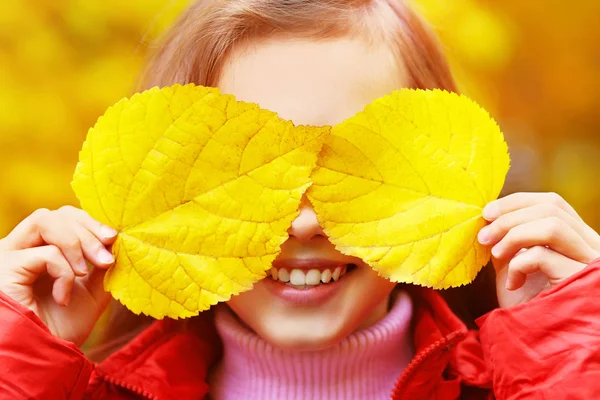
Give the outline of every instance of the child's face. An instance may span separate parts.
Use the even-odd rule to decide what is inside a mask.
[[[219,85],[223,92],[233,94],[240,100],[255,102],[262,107],[279,113],[281,117],[298,124],[321,125],[334,125],[362,110],[369,102],[396,89],[409,86],[409,77],[387,45],[373,45],[358,39],[339,39],[319,42],[315,41],[275,38],[233,51],[225,67]],[[282,290],[300,291],[268,278],[256,284],[253,289],[231,299],[228,303],[240,319],[266,340],[279,347],[314,349],[333,344],[359,328],[364,328],[374,323],[385,315],[389,296],[395,284],[379,276],[369,267],[357,259],[345,256],[337,251],[324,234],[308,201],[304,198],[300,214],[291,226],[289,239],[282,247],[278,266],[299,267],[300,261],[313,260],[300,267],[305,271],[329,265],[358,264],[356,268],[341,277],[338,282],[323,284],[305,292],[305,298],[292,300],[280,294]]]

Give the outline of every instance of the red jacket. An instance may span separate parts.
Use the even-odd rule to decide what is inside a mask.
[[[567,399],[600,399],[600,259],[579,273],[523,305],[493,311],[478,320],[479,332],[471,331],[454,315],[436,292],[416,287],[412,292],[415,309],[413,325],[415,357],[397,381],[390,398],[397,399]],[[0,400],[39,399],[57,400],[66,399],[148,399],[171,400],[204,399],[209,388],[205,380],[209,368],[219,358],[220,344],[208,312],[192,320],[185,330],[180,323],[170,320],[158,321],[120,350],[98,365],[89,361],[75,345],[52,336],[42,322],[31,312],[0,292]]]

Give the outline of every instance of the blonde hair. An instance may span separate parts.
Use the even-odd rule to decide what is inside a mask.
[[[181,15],[164,37],[159,40],[140,77],[137,89],[142,90],[157,86],[192,83],[207,86],[218,86],[220,72],[231,51],[242,43],[278,35],[293,36],[317,40],[348,36],[361,36],[370,41],[387,40],[391,50],[404,65],[414,88],[439,88],[456,92],[456,87],[449,68],[436,37],[427,26],[408,6],[403,0],[196,0]],[[105,329],[97,335],[104,345],[87,354],[94,360],[99,361],[124,344],[150,322],[149,318],[132,314],[115,301],[109,309],[104,321]]]

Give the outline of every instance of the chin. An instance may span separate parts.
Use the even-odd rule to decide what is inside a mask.
[[[280,287],[269,278],[257,283],[253,289],[234,297],[227,303],[242,322],[267,342],[276,347],[304,351],[318,350],[335,345],[356,330],[370,326],[386,314],[389,296],[395,285],[380,277],[367,266],[362,265],[340,278],[331,292],[315,296],[315,302],[307,302],[307,298],[285,292],[291,289]]]
[[[279,348],[300,351],[313,351],[323,349],[334,345],[338,343],[350,334],[353,331],[346,329],[342,326],[331,324],[330,320],[322,321],[320,319],[306,322],[295,320],[286,320],[282,318],[278,318],[276,323],[265,321],[258,326],[255,332],[267,342],[274,346]]]

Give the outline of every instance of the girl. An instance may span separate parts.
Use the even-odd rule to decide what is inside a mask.
[[[479,330],[470,332],[436,291],[388,282],[359,260],[338,253],[321,230],[310,204],[305,201],[274,266],[279,271],[278,282],[269,277],[227,303],[186,321],[162,320],[148,326],[137,318],[138,330],[116,317],[110,326],[123,340],[110,342],[99,363],[92,363],[79,349],[108,303],[109,295],[103,291],[103,273],[114,261],[109,249],[117,233],[73,207],[33,212],[0,243],[0,399],[387,399],[450,399],[597,398],[600,394],[600,329],[600,261],[600,238],[558,194],[518,193],[489,204],[482,214],[491,223],[480,232],[479,241],[492,248],[499,308],[476,320]],[[298,124],[333,125],[351,116],[378,97],[402,87],[456,89],[438,44],[423,23],[399,0],[198,0],[183,14],[151,59],[144,76],[142,88],[192,82],[220,88],[242,100],[255,102]],[[358,266],[340,277],[333,295],[321,302],[307,290],[302,302],[277,295],[285,273],[350,265]],[[85,259],[96,267],[88,272]]]

